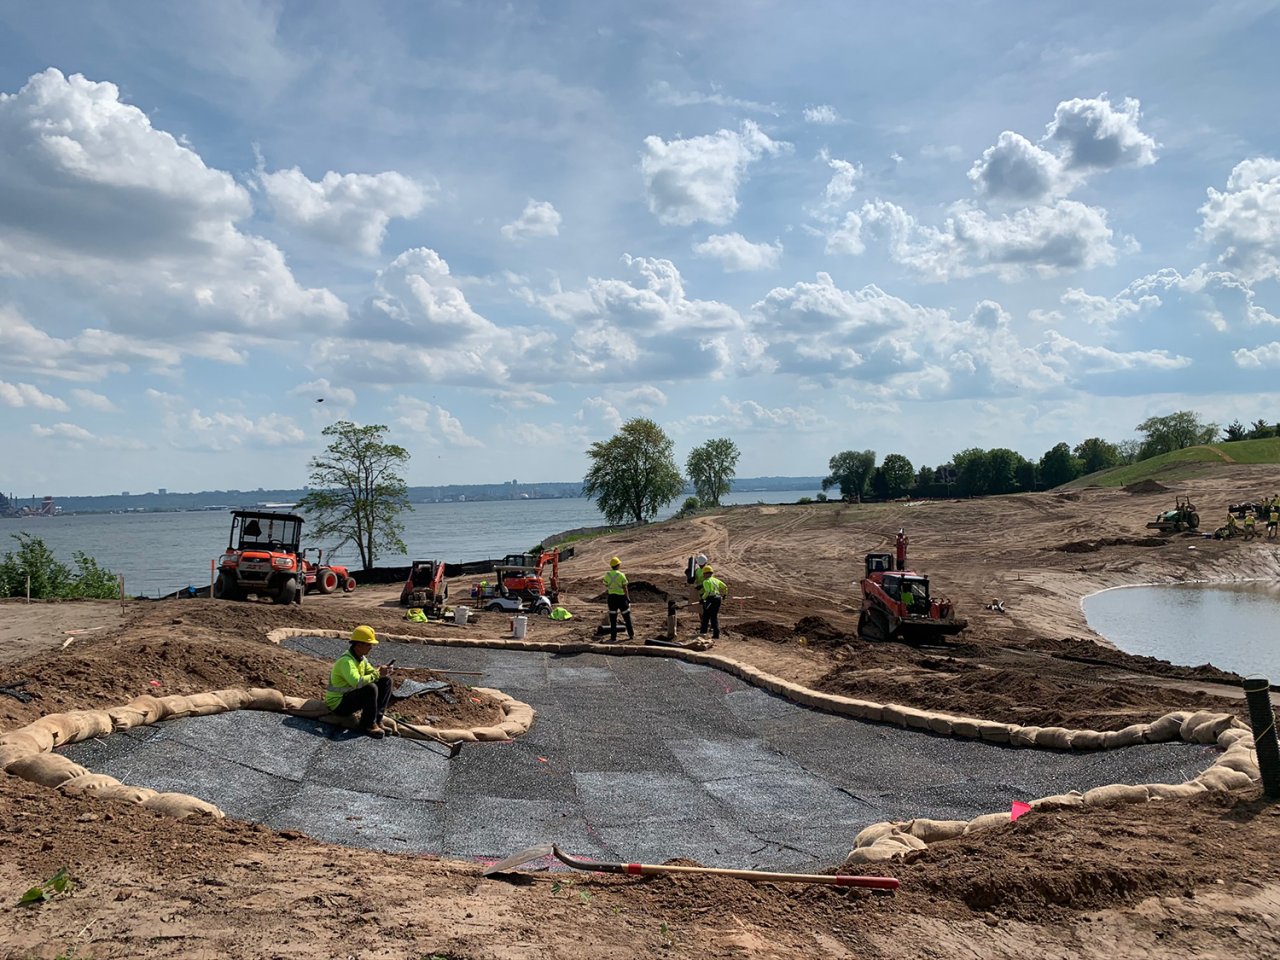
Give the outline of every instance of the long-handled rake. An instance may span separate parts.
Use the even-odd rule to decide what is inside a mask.
[[[866,888],[880,892],[894,892],[901,884],[896,878],[867,876],[783,873],[738,869],[630,863],[602,863],[572,857],[564,853],[554,844],[546,844],[525,850],[483,870],[483,876],[505,873],[522,864],[551,855],[564,864],[577,870],[644,876],[679,874],[716,875],[756,882],[790,882]]]
[[[419,735],[420,739],[405,737],[411,742],[417,742],[426,747],[424,740],[436,742],[449,748],[448,758],[452,759],[461,753],[462,745],[462,740],[448,741],[426,729],[400,720],[398,726],[406,727]]]

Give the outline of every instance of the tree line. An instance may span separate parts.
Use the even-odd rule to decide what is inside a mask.
[[[1195,411],[1179,411],[1165,416],[1148,418],[1136,427],[1139,437],[1115,442],[1093,436],[1073,446],[1060,441],[1034,462],[1008,448],[965,448],[937,466],[915,466],[905,455],[890,452],[879,464],[874,450],[846,450],[831,456],[822,491],[837,489],[842,499],[995,495],[1052,488],[1086,475],[1218,439],[1219,425],[1202,421]],[[338,421],[322,431],[331,441],[325,452],[309,461],[311,490],[299,504],[318,537],[339,537],[336,547],[353,543],[365,568],[372,567],[378,552],[387,548],[405,552],[399,514],[409,507],[406,482],[399,473],[411,455],[402,447],[384,442],[385,426]],[[586,452],[591,464],[581,486],[610,525],[651,520],[691,484],[697,496],[686,499],[681,512],[716,506],[731,489],[741,451],[730,438],[711,438],[689,451],[682,472],[674,457],[674,442],[654,420],[636,417],[624,423],[610,439],[594,442]],[[1258,421],[1249,429],[1236,420],[1226,428],[1226,441],[1280,436],[1280,426]]]

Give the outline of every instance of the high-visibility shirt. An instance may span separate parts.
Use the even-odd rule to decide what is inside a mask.
[[[556,606],[551,612],[550,619],[560,621],[570,619],[574,616],[565,608],[561,606]]]
[[[723,597],[727,595],[727,587],[724,582],[712,575],[705,578],[702,585],[702,599],[709,600],[715,597]]]
[[[1273,523],[1280,522],[1280,510],[1272,509],[1270,513],[1268,518],[1268,522]]]
[[[1255,526],[1255,520],[1254,516],[1250,515],[1245,518],[1244,522],[1245,526]]]
[[[702,566],[699,566],[694,569],[693,576],[693,583],[697,591],[701,593],[702,587],[705,577]]]
[[[626,593],[627,579],[624,573],[618,569],[612,568],[604,574],[602,579],[606,588],[607,594],[621,595]]]
[[[349,650],[337,660],[332,668],[330,682],[324,696],[325,703],[332,709],[339,705],[345,693],[375,682],[380,678],[380,670],[368,662],[367,658],[362,657],[357,660]]]

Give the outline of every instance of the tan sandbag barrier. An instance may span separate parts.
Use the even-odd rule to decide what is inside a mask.
[[[590,652],[616,656],[649,656],[674,658],[723,670],[753,685],[803,705],[864,720],[1015,747],[1066,750],[1098,750],[1180,740],[1192,743],[1215,744],[1224,751],[1204,773],[1182,784],[1109,785],[1031,800],[1032,810],[1144,802],[1187,797],[1208,790],[1228,790],[1250,786],[1261,778],[1252,733],[1245,723],[1232,715],[1205,711],[1171,712],[1150,723],[1134,724],[1115,732],[1015,725],[823,693],[790,682],[723,655],[666,647],[578,642],[560,643],[519,640],[384,635],[384,639],[436,646],[499,648],[554,653]],[[1011,822],[1010,812],[985,814],[968,821],[939,821],[924,819],[873,824],[857,834],[850,856],[851,863],[885,860],[943,839],[994,828]],[[344,632],[285,627],[267,634],[273,644],[294,636],[347,637]]]
[[[107,710],[78,711],[45,716],[24,727],[0,735],[0,770],[61,792],[65,795],[124,800],[179,820],[197,813],[223,819],[224,813],[214,805],[189,794],[164,792],[124,784],[115,778],[90,771],[60,754],[52,753],[53,748],[165,720],[208,715],[242,709],[280,712],[353,728],[356,718],[333,715],[322,700],[287,697],[274,688],[234,688],[214,692],[158,697],[147,695],[137,697],[126,705]],[[398,725],[393,732],[408,738],[500,742],[527,732],[534,718],[533,708],[495,689],[473,688],[496,699],[504,716],[499,724],[473,729],[453,729]]]

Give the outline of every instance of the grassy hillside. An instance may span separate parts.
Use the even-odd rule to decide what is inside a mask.
[[[1131,464],[1085,476],[1065,485],[1060,489],[1066,489],[1092,486],[1119,487],[1147,479],[1166,480],[1178,480],[1197,472],[1197,463],[1280,464],[1280,437],[1197,446],[1183,449]]]

